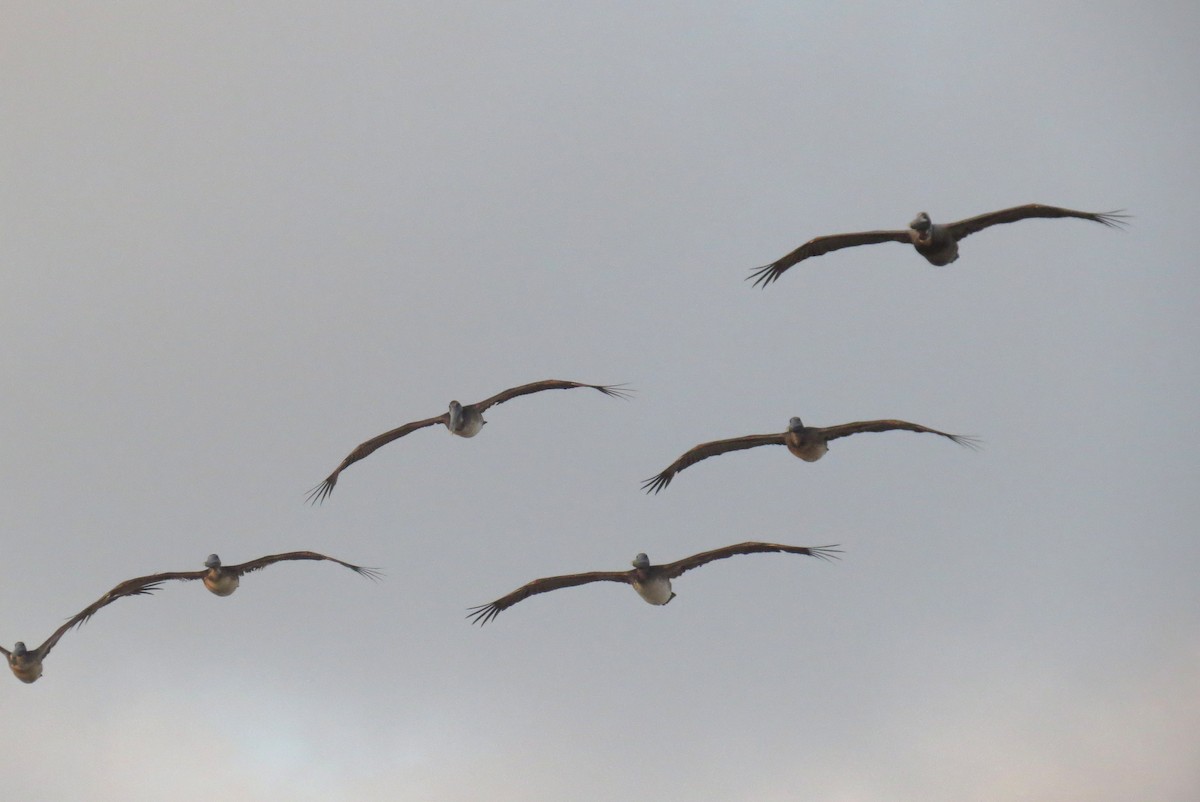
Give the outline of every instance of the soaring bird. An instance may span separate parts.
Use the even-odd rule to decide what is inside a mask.
[[[371,579],[379,579],[380,573],[375,569],[361,567],[311,551],[300,551],[266,556],[237,565],[223,566],[217,554],[210,554],[205,563],[206,569],[188,572],[169,572],[139,577],[122,582],[64,624],[36,650],[29,652],[23,642],[17,642],[11,652],[0,646],[0,651],[7,659],[12,672],[23,682],[32,683],[42,675],[42,662],[61,637],[72,628],[86,622],[96,611],[121,597],[148,594],[160,588],[164,581],[202,579],[206,588],[218,596],[228,596],[236,590],[243,574],[263,568],[276,562],[288,560],[327,560],[337,563]]]
[[[205,561],[206,569],[186,572],[172,572],[150,575],[141,579],[155,585],[168,580],[202,580],[205,587],[214,594],[222,597],[231,595],[239,586],[241,577],[245,574],[261,569],[276,562],[298,560],[321,560],[330,561],[348,568],[360,575],[377,581],[381,575],[378,570],[351,564],[338,559],[310,551],[298,551],[265,556],[236,565],[223,565],[217,554],[210,554]]]
[[[927,212],[920,212],[906,230],[884,230],[820,236],[805,243],[776,262],[753,269],[748,279],[754,279],[754,286],[764,287],[776,280],[788,269],[802,260],[849,247],[887,242],[909,243],[934,266],[942,266],[952,263],[958,258],[958,241],[989,226],[1031,218],[1054,218],[1071,217],[1094,221],[1110,227],[1122,227],[1127,216],[1119,211],[1099,213],[1086,212],[1039,204],[1027,204],[980,215],[948,224],[933,224]]]
[[[450,402],[448,412],[434,417],[408,423],[359,444],[324,481],[309,492],[305,499],[315,504],[321,502],[331,494],[337,482],[339,474],[350,465],[366,457],[379,448],[416,430],[441,423],[453,434],[466,438],[474,437],[487,422],[481,415],[490,407],[520,396],[553,389],[591,388],[611,397],[629,398],[632,391],[625,389],[625,385],[594,385],[562,380],[548,379],[511,388],[477,403],[464,405],[455,400]]]
[[[742,554],[777,552],[807,555],[827,560],[835,558],[840,551],[836,545],[815,547],[794,546],[759,542],[746,542],[699,553],[672,563],[652,565],[645,553],[639,553],[632,562],[633,569],[625,571],[595,572],[550,577],[534,580],[492,603],[471,608],[468,617],[474,623],[485,624],[506,609],[530,596],[555,590],[600,581],[623,582],[630,585],[648,604],[665,605],[677,595],[672,591],[671,580],[692,569],[716,560]]]
[[[23,641],[16,642],[12,652],[0,646],[0,654],[4,655],[13,674],[24,683],[32,683],[42,676],[43,662],[62,636],[75,627],[83,624],[98,610],[122,597],[149,594],[158,589],[160,581],[145,581],[149,578],[145,577],[122,582],[62,625],[43,643],[35,650],[29,651]]]
[[[659,474],[646,480],[641,487],[648,493],[657,493],[668,485],[678,472],[703,459],[728,452],[766,445],[785,445],[792,454],[807,462],[815,462],[828,452],[828,441],[863,432],[877,432],[900,430],[937,434],[969,448],[978,449],[979,441],[974,437],[946,433],[917,424],[899,420],[881,420],[854,422],[827,427],[806,427],[799,417],[792,417],[785,433],[752,435],[699,444],[686,452]]]

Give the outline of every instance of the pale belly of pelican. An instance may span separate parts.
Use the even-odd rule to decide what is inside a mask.
[[[656,577],[643,581],[635,580],[632,585],[636,592],[648,603],[655,605],[666,605],[674,596],[669,578],[664,577]]]
[[[224,597],[232,594],[238,587],[240,583],[240,578],[235,575],[221,575],[214,579],[208,576],[204,577],[203,581],[207,589],[216,595]]]

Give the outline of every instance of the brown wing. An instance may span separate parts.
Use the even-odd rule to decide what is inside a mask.
[[[1094,221],[1110,227],[1119,228],[1125,226],[1123,221],[1129,217],[1120,211],[1093,213],[1037,204],[1026,204],[980,215],[942,226],[956,241],[993,225],[1015,222],[1030,218],[1057,218],[1070,217]]]
[[[159,589],[162,583],[170,579],[189,579],[200,578],[204,572],[199,571],[183,574],[158,574],[126,580],[113,588],[62,625],[37,649],[38,658],[43,660],[62,637],[73,628],[83,624],[100,609],[123,597],[150,594]]]
[[[754,286],[765,287],[780,277],[787,269],[805,259],[822,255],[829,252],[856,246],[891,242],[912,243],[910,232],[906,230],[881,231],[873,231],[830,235],[814,238],[775,262],[753,269],[747,280],[754,279]]]
[[[626,389],[626,385],[595,385],[563,380],[548,379],[523,385],[505,390],[489,398],[471,405],[481,413],[485,411],[492,406],[520,396],[547,390],[561,389],[590,388],[612,397],[628,399],[633,391]]]
[[[764,445],[784,445],[786,436],[782,434],[771,434],[753,435],[704,443],[693,447],[660,473],[644,481],[641,488],[646,492],[657,493],[670,484],[675,474],[693,464],[709,457],[733,451],[746,449]]]
[[[348,563],[341,560],[311,551],[297,551],[261,557],[241,564],[226,566],[227,570],[236,571],[239,576],[258,570],[277,562],[295,560],[322,560],[334,562],[372,580],[378,580],[382,576],[378,569],[364,567]]]
[[[450,413],[445,413],[432,418],[411,422],[377,436],[358,445],[322,483],[310,490],[306,497],[306,501],[315,504],[323,502],[332,492],[337,482],[339,474],[350,465],[366,457],[379,448],[416,430],[440,423],[448,425]]]
[[[630,582],[631,571],[618,571],[616,572],[592,572],[544,578],[534,580],[492,603],[471,608],[467,616],[473,624],[477,623],[482,626],[497,616],[500,612],[530,596],[555,590],[599,581]]]
[[[976,437],[951,434],[920,425],[899,420],[876,420],[870,421],[855,422],[817,429],[828,441],[863,432],[882,432],[896,430],[903,430],[924,433],[931,433],[945,437],[960,445],[975,450],[981,449],[981,442]]]
[[[675,578],[687,571],[713,561],[737,555],[757,553],[780,552],[807,555],[826,560],[836,559],[841,550],[837,548],[837,544],[818,547],[807,547],[758,542],[746,542],[699,553],[683,559],[661,566],[669,578]]]

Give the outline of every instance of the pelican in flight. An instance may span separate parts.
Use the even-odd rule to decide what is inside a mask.
[[[160,582],[146,581],[146,577],[123,582],[112,589],[61,626],[43,643],[35,650],[29,651],[24,642],[16,642],[11,652],[0,645],[0,654],[4,655],[13,674],[24,683],[33,683],[42,676],[43,662],[62,636],[73,628],[81,625],[100,609],[122,597],[149,594],[158,589]]]
[[[240,579],[244,574],[261,569],[278,562],[296,560],[321,560],[330,561],[343,566],[362,576],[375,580],[380,579],[381,573],[376,569],[354,565],[332,557],[310,551],[298,551],[265,556],[236,565],[223,565],[217,554],[210,554],[205,561],[206,569],[186,572],[170,572],[143,577],[142,580],[154,584],[170,580],[202,580],[205,587],[217,596],[229,596],[239,587]]]
[[[562,380],[550,379],[531,383],[508,389],[477,403],[464,405],[455,400],[450,402],[448,411],[438,416],[408,423],[370,439],[357,446],[325,480],[309,492],[306,499],[312,503],[323,502],[333,491],[340,473],[350,465],[366,457],[379,448],[416,430],[441,423],[453,434],[466,438],[474,437],[487,422],[481,415],[491,407],[517,397],[547,390],[582,388],[590,388],[615,398],[629,398],[632,391],[625,389],[625,385],[594,385]]]
[[[828,441],[863,432],[878,432],[898,430],[937,434],[968,448],[979,449],[979,441],[974,437],[950,434],[920,425],[899,420],[878,420],[847,423],[828,427],[806,427],[799,417],[792,417],[785,432],[778,434],[751,435],[699,444],[686,452],[660,473],[644,482],[642,488],[648,493],[657,493],[668,485],[678,472],[703,459],[728,452],[766,445],[786,445],[790,453],[807,462],[815,462],[828,452]]]
[[[1119,212],[1092,213],[1039,204],[1026,204],[980,215],[948,224],[933,224],[927,212],[920,212],[906,230],[885,230],[839,234],[816,237],[775,262],[753,269],[748,279],[754,279],[754,286],[765,287],[777,279],[788,269],[802,260],[849,247],[888,242],[909,243],[934,266],[949,265],[958,258],[958,241],[990,226],[1031,218],[1055,218],[1070,217],[1094,221],[1118,229],[1128,216]]]
[[[218,596],[227,596],[233,593],[240,583],[240,577],[246,573],[261,569],[276,562],[288,560],[329,560],[374,580],[381,576],[378,570],[355,565],[311,551],[299,551],[266,556],[237,565],[223,566],[217,554],[210,554],[205,563],[206,569],[188,572],[169,572],[139,577],[122,582],[64,624],[36,650],[30,652],[23,642],[17,642],[11,652],[0,646],[0,652],[5,656],[14,675],[23,682],[32,683],[42,675],[42,662],[61,637],[71,629],[84,623],[99,609],[124,596],[147,595],[161,588],[162,583],[171,580],[202,580],[206,588]]]
[[[671,580],[690,570],[714,561],[736,555],[769,552],[780,552],[806,555],[828,560],[836,558],[840,551],[836,545],[815,547],[794,546],[759,542],[746,542],[699,553],[675,562],[653,566],[645,553],[639,553],[632,562],[633,570],[583,573],[551,577],[534,580],[492,603],[471,608],[468,617],[473,623],[486,624],[502,611],[531,596],[563,588],[603,581],[622,582],[631,585],[643,600],[652,605],[665,605],[677,595],[672,591]]]

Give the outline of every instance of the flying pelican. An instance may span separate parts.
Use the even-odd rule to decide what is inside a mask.
[[[909,243],[934,266],[942,266],[952,263],[958,258],[958,241],[989,226],[1031,218],[1052,218],[1071,217],[1094,221],[1110,227],[1122,227],[1127,216],[1119,211],[1100,213],[1093,213],[1037,204],[1027,204],[980,215],[948,224],[933,224],[927,212],[920,212],[906,230],[885,230],[820,236],[805,243],[776,262],[753,269],[748,279],[754,279],[754,286],[765,287],[777,279],[790,267],[805,259],[849,247],[887,242]]]
[[[378,580],[382,574],[376,569],[363,567],[351,564],[338,559],[310,551],[298,551],[265,556],[238,565],[222,565],[218,554],[210,554],[205,561],[206,569],[186,572],[170,572],[143,577],[142,580],[155,585],[168,580],[202,580],[205,587],[214,594],[222,597],[231,595],[239,586],[241,575],[261,569],[276,562],[295,560],[324,560],[336,563],[372,580]]]
[[[364,458],[382,446],[419,429],[441,423],[453,434],[466,438],[475,437],[486,423],[481,414],[491,407],[520,396],[553,389],[592,388],[612,397],[629,398],[632,391],[625,389],[625,385],[594,385],[562,380],[550,379],[531,383],[508,389],[477,403],[464,405],[455,400],[450,401],[449,411],[438,416],[408,423],[370,439],[357,446],[325,480],[309,492],[305,499],[313,503],[323,502],[332,492],[337,482],[339,474],[350,465]]]
[[[835,558],[840,551],[836,546],[804,547],[758,542],[746,542],[699,553],[672,563],[652,565],[645,553],[639,553],[632,562],[633,569],[625,571],[595,572],[550,577],[534,580],[492,603],[471,608],[468,617],[474,623],[485,624],[497,616],[500,612],[533,595],[593,582],[606,581],[628,583],[648,604],[665,605],[676,596],[671,587],[671,580],[692,569],[716,560],[742,554],[770,552],[781,552],[807,555],[827,560]]]
[[[201,579],[208,590],[219,596],[228,596],[236,590],[243,574],[263,568],[276,562],[287,560],[327,560],[337,563],[371,579],[377,579],[381,576],[377,570],[354,565],[309,550],[266,556],[237,565],[223,566],[217,554],[211,554],[205,561],[206,569],[189,572],[169,572],[139,577],[122,582],[60,627],[37,650],[29,651],[23,642],[17,642],[11,652],[0,646],[0,652],[5,656],[14,675],[23,682],[32,683],[42,675],[42,662],[61,637],[72,628],[83,624],[99,609],[122,597],[149,594],[159,589],[164,581]]]
[[[882,420],[855,422],[827,427],[806,427],[799,417],[792,417],[785,433],[754,435],[708,442],[693,447],[660,473],[644,482],[642,486],[647,493],[657,493],[671,482],[676,473],[703,459],[728,452],[766,445],[785,445],[792,454],[807,462],[817,462],[828,450],[828,441],[862,432],[877,432],[900,430],[937,434],[969,448],[978,449],[979,441],[974,437],[946,433],[920,425],[899,420]]]
[[[365,568],[311,551],[290,551],[281,555],[270,555],[236,565],[222,565],[220,556],[210,555],[204,562],[205,570],[171,571],[165,574],[153,574],[124,581],[89,605],[56,630],[44,643],[31,652],[19,640],[10,652],[0,645],[0,651],[8,661],[8,666],[21,682],[35,682],[42,674],[42,662],[62,637],[74,627],[80,626],[105,605],[128,595],[141,595],[155,592],[168,580],[204,580],[204,586],[218,595],[228,595],[236,591],[243,575],[286,559],[328,559],[370,579],[379,579],[379,571],[372,568]]]
[[[61,626],[40,646],[32,651],[28,650],[24,642],[15,642],[12,652],[0,646],[0,654],[4,655],[13,674],[24,683],[33,683],[42,676],[43,662],[62,636],[75,627],[83,624],[98,610],[122,597],[149,594],[158,589],[160,582],[148,581],[144,577],[120,583]]]

